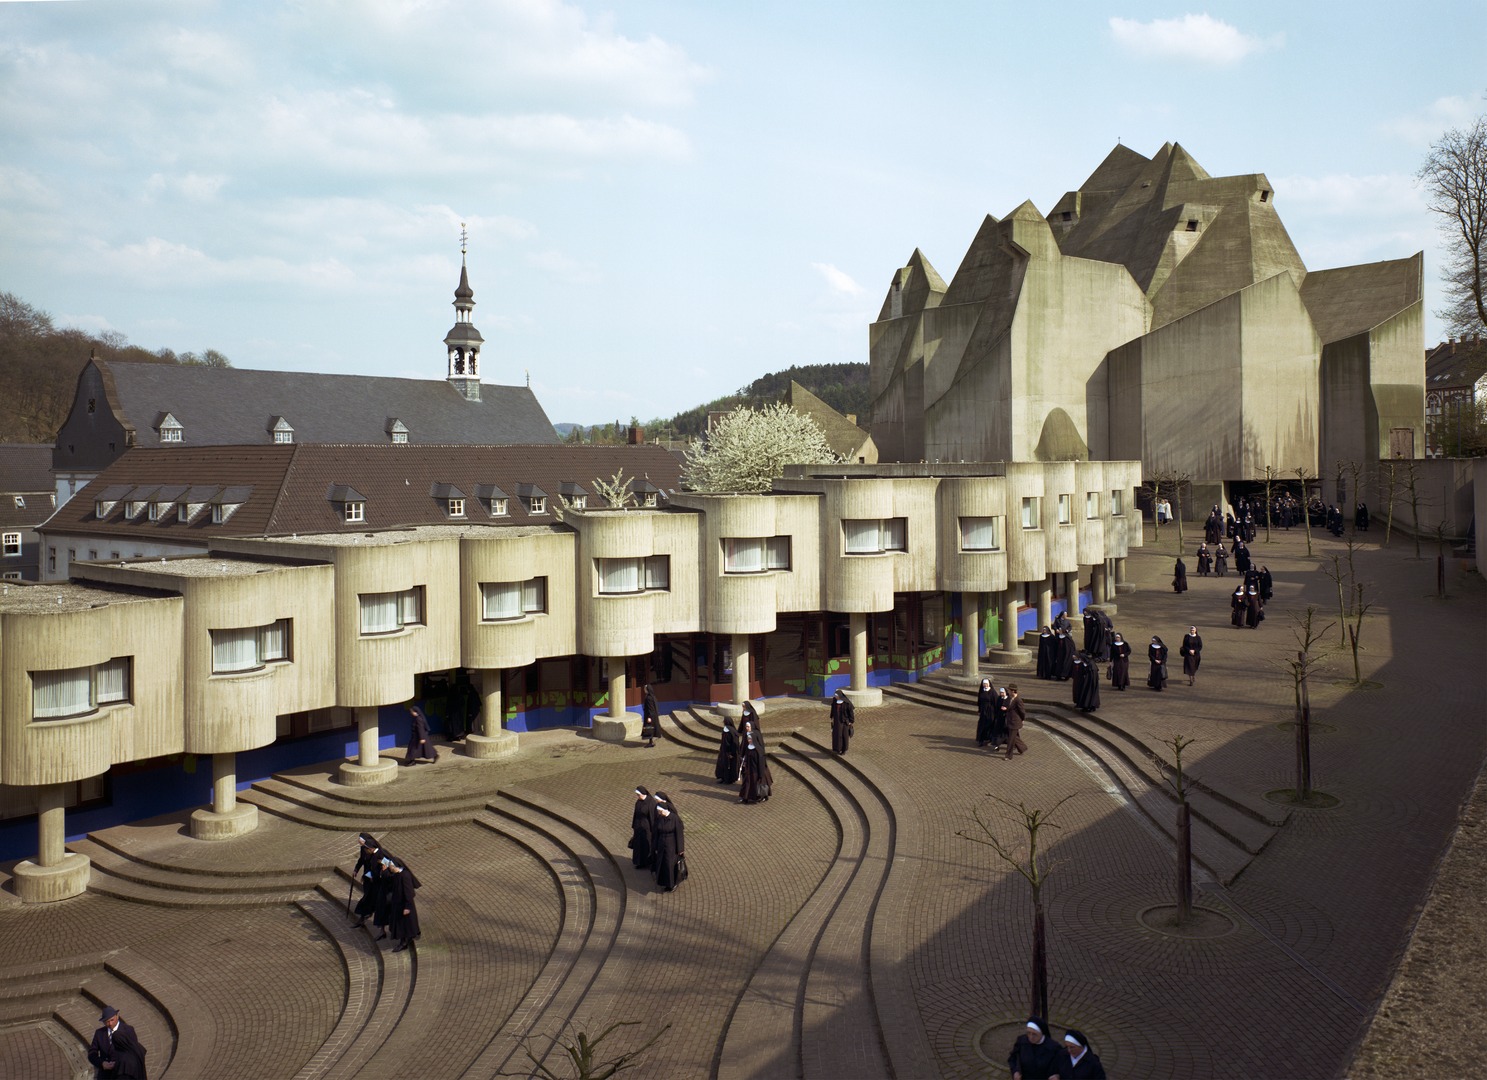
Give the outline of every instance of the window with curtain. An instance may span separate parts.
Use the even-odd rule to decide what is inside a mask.
[[[31,674],[33,690],[33,718],[38,720],[55,719],[84,715],[93,711],[93,668],[84,667],[57,671],[35,672]]]
[[[880,553],[883,549],[881,538],[880,522],[875,519],[843,519],[842,524],[844,535],[846,553],[851,554]]]
[[[422,586],[416,586],[397,595],[400,628],[424,623],[424,590]]]
[[[290,620],[281,619],[258,629],[260,659],[264,662],[288,661],[291,657],[291,643]]]
[[[656,555],[643,559],[644,588],[648,590],[669,590],[669,555]]]
[[[777,536],[769,538],[766,542],[766,569],[785,571],[790,570],[791,562],[791,538],[787,536]]]
[[[522,609],[524,614],[532,614],[545,613],[547,609],[547,577],[537,577],[522,583]]]
[[[391,633],[401,629],[399,617],[399,594],[395,593],[359,594],[360,618],[360,628],[363,635]]]
[[[258,627],[210,630],[212,645],[212,673],[228,673],[252,670],[261,667],[258,652]]]
[[[765,542],[763,538],[726,538],[722,541],[724,554],[724,573],[741,574],[761,572],[765,569]]]
[[[963,517],[959,518],[961,551],[966,552],[979,552],[1000,550],[1001,546],[1000,518],[989,517]]]
[[[1021,527],[1028,530],[1041,528],[1040,511],[1040,499],[1036,497],[1023,497],[1021,501]]]
[[[882,524],[883,549],[887,551],[907,551],[907,527],[906,518],[887,518]]]
[[[128,657],[117,657],[95,667],[94,672],[95,703],[99,706],[130,701],[130,679],[132,659]]]
[[[520,618],[522,614],[523,586],[518,582],[504,582],[500,583],[481,583],[483,607],[483,619],[487,621],[507,620]]]
[[[615,594],[632,593],[641,591],[642,559],[598,559],[599,590],[601,594]]]

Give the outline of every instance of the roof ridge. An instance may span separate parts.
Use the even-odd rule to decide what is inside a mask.
[[[295,466],[298,460],[301,444],[294,443],[288,456],[289,461],[281,476],[269,514],[264,529],[266,533],[272,530],[275,524],[281,503],[290,487],[290,479],[294,472]]]

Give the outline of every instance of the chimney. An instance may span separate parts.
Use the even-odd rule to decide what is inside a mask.
[[[855,426],[858,424],[858,418],[857,414],[845,414],[845,418],[847,422]]]
[[[628,428],[627,439],[628,445],[642,445],[644,442],[644,428],[637,425],[632,425]]]

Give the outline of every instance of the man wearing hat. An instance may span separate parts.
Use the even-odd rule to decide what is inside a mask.
[[[1077,1029],[1068,1029],[1064,1037],[1064,1053],[1057,1073],[1062,1080],[1106,1080],[1106,1073],[1098,1055],[1091,1050],[1086,1036]]]
[[[146,1080],[145,1060],[146,1050],[138,1041],[134,1030],[130,1025],[123,1023],[116,1008],[105,1006],[99,1019],[103,1026],[96,1031],[88,1055],[89,1062],[95,1067],[95,1078],[131,1078],[135,1080]]]

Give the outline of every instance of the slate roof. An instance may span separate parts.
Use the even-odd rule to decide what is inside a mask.
[[[518,445],[506,446],[377,444],[301,444],[260,446],[135,448],[116,460],[55,514],[46,531],[71,534],[125,536],[161,542],[205,543],[210,538],[332,533],[360,534],[383,529],[449,522],[447,501],[432,494],[439,490],[479,491],[560,490],[565,483],[592,488],[594,479],[607,480],[622,469],[627,477],[650,482],[668,495],[680,489],[681,463],[661,446]],[[214,524],[207,512],[184,524],[172,512],[151,523],[143,513],[131,521],[125,515],[126,498],[113,494],[122,489],[150,491],[183,485],[232,491],[244,501],[226,522]],[[466,502],[465,521],[501,525],[551,524],[553,513],[530,515],[519,498],[508,500],[504,517],[492,517],[487,497]],[[365,520],[347,524],[342,501],[331,497],[351,490],[365,502]],[[95,502],[107,490],[120,501],[104,520],[96,517]]]
[[[1459,389],[1472,387],[1487,371],[1487,341],[1478,338],[1474,340],[1449,341],[1441,343],[1427,352],[1425,360],[1425,390]]]
[[[16,444],[0,444],[0,493],[53,492],[55,487],[51,470],[52,444]]]
[[[134,428],[136,447],[161,446],[157,424],[167,412],[183,426],[183,440],[172,446],[273,444],[273,424],[281,419],[293,428],[295,443],[364,443],[388,441],[389,426],[397,419],[408,429],[410,444],[533,444],[559,442],[558,435],[530,387],[482,384],[480,402],[470,402],[444,380],[437,380],[93,360],[104,373],[109,397],[121,421]]]

